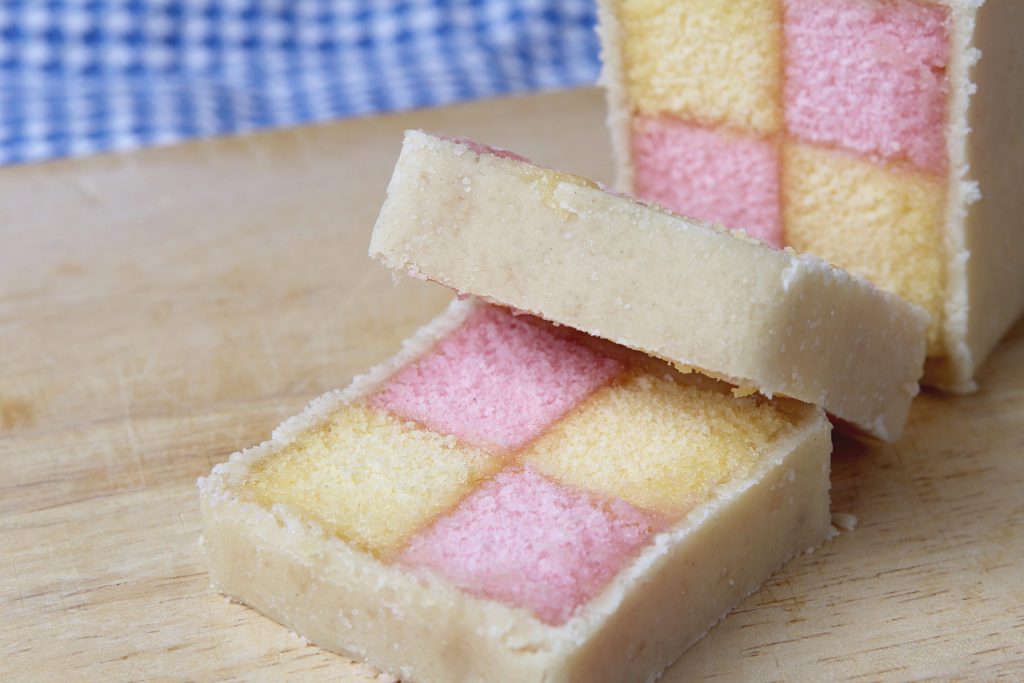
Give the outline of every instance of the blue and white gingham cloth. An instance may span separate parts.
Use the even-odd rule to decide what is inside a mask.
[[[85,154],[355,115],[445,104],[480,97],[594,83],[599,67],[594,0],[0,0],[0,164]]]

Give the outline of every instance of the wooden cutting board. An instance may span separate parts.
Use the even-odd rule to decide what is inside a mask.
[[[441,309],[451,295],[436,286],[393,279],[366,256],[368,236],[398,152],[402,128],[419,127],[511,148],[546,164],[610,181],[610,157],[600,93],[586,90],[491,102],[103,157],[0,169],[0,680],[374,680],[375,671],[309,645],[251,610],[223,599],[210,590],[199,545],[200,523],[194,480],[233,451],[266,439],[274,426],[316,396],[397,351],[401,340]],[[663,680],[898,679],[929,677],[1024,679],[1024,324],[1017,325],[981,372],[982,392],[964,397],[925,395],[917,400],[906,436],[894,446],[866,445],[840,437],[833,461],[834,509],[859,517],[857,529],[792,562],[685,655]]]

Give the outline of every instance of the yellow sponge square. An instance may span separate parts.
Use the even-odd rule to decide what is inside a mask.
[[[354,546],[382,557],[393,553],[422,526],[455,505],[477,483],[500,467],[500,457],[459,444],[456,439],[431,432],[413,423],[400,421],[388,413],[353,403],[335,413],[325,424],[313,429],[282,450],[257,462],[242,486],[242,492],[268,508],[276,504],[286,504]]]
[[[723,124],[737,129],[764,134],[776,132],[781,124],[781,90],[782,52],[781,3],[776,0],[621,0],[617,6],[623,33],[623,56],[626,85],[633,109],[645,115],[671,114],[705,125]]]
[[[534,443],[524,457],[527,464],[565,484],[621,498],[637,506],[675,517],[713,496],[717,487],[747,474],[776,438],[792,427],[792,417],[760,397],[739,398],[718,386],[703,386],[698,382],[689,383],[671,375],[661,376],[644,371],[631,371],[620,381],[598,392]]]
[[[946,197],[941,179],[916,171],[886,166],[833,150],[793,143],[785,148],[783,179],[785,242],[799,251],[813,253],[851,272],[865,276],[876,285],[920,306],[931,314],[932,320],[928,333],[929,356],[942,355],[941,340],[944,293],[944,262],[943,221]]]

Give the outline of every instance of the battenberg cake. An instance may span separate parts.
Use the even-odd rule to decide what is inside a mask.
[[[830,425],[822,409],[784,398],[736,397],[729,386],[546,321],[471,300],[458,301],[409,341],[395,358],[354,381],[348,389],[327,394],[278,428],[268,443],[235,454],[199,482],[206,553],[214,586],[326,648],[358,657],[408,681],[588,681],[651,680],[787,559],[820,543],[829,534]]]
[[[609,120],[618,166],[617,187],[687,215],[745,230],[771,244],[816,254],[917,304],[930,313],[926,384],[957,391],[974,390],[974,371],[1024,308],[1024,134],[1024,44],[1017,35],[1024,22],[1024,2],[1009,0],[602,0],[600,7],[605,82],[609,103]]]
[[[409,130],[371,240],[370,254],[386,265],[589,333],[767,395],[781,394],[818,405],[861,430],[887,441],[900,436],[924,364],[927,317],[924,311],[814,257],[768,248],[763,243],[611,193],[584,178],[534,165],[508,152],[499,152],[471,143]]]

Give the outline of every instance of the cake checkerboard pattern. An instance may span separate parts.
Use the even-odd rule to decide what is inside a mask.
[[[239,490],[266,508],[284,504],[357,549],[413,572],[432,571],[472,595],[527,609],[545,623],[560,624],[600,591],[655,534],[714,496],[715,489],[747,474],[770,442],[793,426],[789,418],[763,399],[737,399],[728,391],[677,382],[663,367],[661,376],[632,356],[577,332],[495,306],[477,306],[466,320],[421,356],[399,368],[376,392],[346,405],[284,447],[253,464]]]
[[[940,355],[943,311],[943,225],[948,164],[945,134],[948,117],[951,11],[945,4],[920,0],[683,0],[668,3],[638,0],[611,2],[621,27],[623,72],[631,119],[630,148],[634,170],[633,191],[683,214],[745,230],[774,246],[789,245],[827,259],[925,308],[932,316],[929,355]]]

